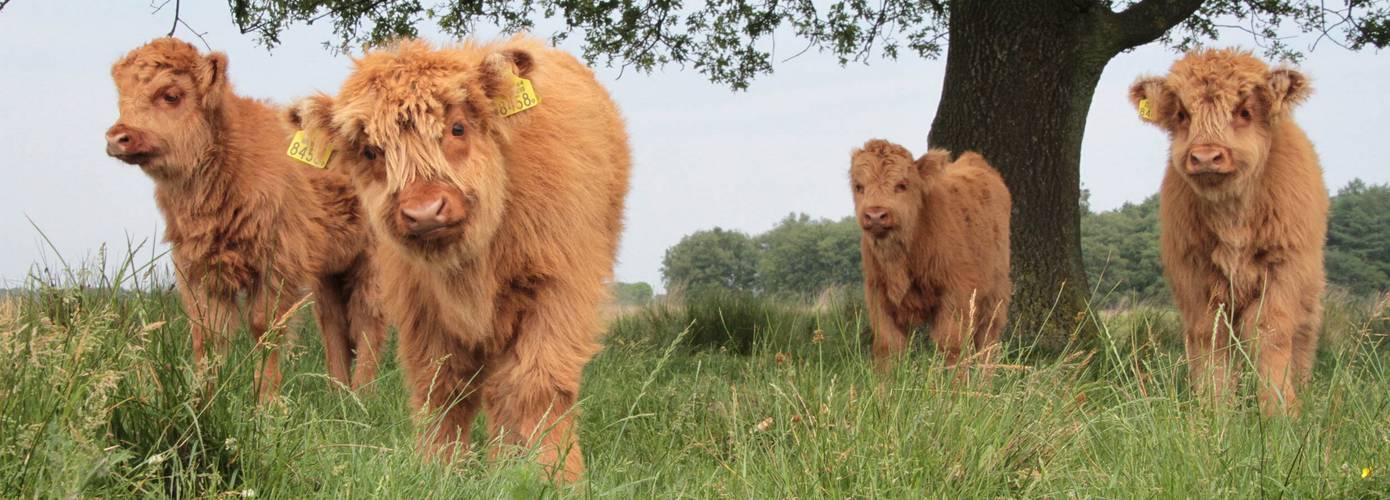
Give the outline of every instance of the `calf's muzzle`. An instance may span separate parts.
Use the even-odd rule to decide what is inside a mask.
[[[868,207],[862,213],[860,219],[861,228],[875,237],[882,237],[895,227],[895,220],[891,213],[886,209],[879,207]]]
[[[461,193],[456,189],[435,183],[416,183],[407,186],[398,195],[397,224],[411,235],[419,236],[439,228],[447,227],[462,223],[467,213],[467,205]]]
[[[1209,174],[1224,174],[1231,173],[1230,151],[1226,148],[1208,144],[1195,145],[1189,149],[1186,164],[1187,173],[1192,175]]]
[[[142,157],[151,154],[153,150],[143,134],[138,130],[127,126],[121,123],[117,123],[108,129],[105,136],[107,142],[106,151],[108,155],[129,163],[134,163]]]

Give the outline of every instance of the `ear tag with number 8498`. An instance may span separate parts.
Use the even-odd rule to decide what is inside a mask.
[[[506,117],[511,116],[539,105],[541,101],[530,80],[512,74],[513,93],[510,99],[504,98],[497,99],[494,104],[499,115]]]

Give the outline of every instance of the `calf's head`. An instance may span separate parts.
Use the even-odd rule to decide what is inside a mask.
[[[1311,91],[1306,77],[1297,71],[1285,68],[1273,69],[1247,52],[1232,50],[1198,50],[1189,53],[1174,64],[1167,76],[1142,78],[1132,85],[1129,96],[1131,103],[1138,108],[1142,119],[1168,131],[1171,141],[1170,167],[1202,195],[1216,196],[1237,191],[1260,173],[1269,155],[1274,128],[1283,120],[1290,119],[1291,109],[1307,98]]]
[[[336,97],[321,94],[298,101],[288,112],[290,121],[315,135],[329,139],[335,146],[337,162],[349,171],[370,214],[374,228],[408,254],[435,262],[441,259],[467,259],[484,251],[501,225],[509,223],[504,217],[507,200],[507,171],[502,149],[508,140],[504,122],[493,102],[512,97],[512,75],[526,77],[533,66],[529,52],[473,45],[437,50],[420,41],[403,41],[391,48],[364,54]]]
[[[185,175],[200,164],[212,150],[223,96],[230,93],[226,79],[227,56],[220,53],[202,55],[191,44],[172,38],[160,38],[133,50],[113,65],[111,72],[118,94],[119,119],[106,131],[106,153],[126,163],[137,165],[157,178],[175,178]]]
[[[905,241],[911,239],[915,233],[926,190],[927,176],[935,170],[941,168],[946,155],[936,152],[930,153],[915,162],[907,149],[887,141],[875,139],[867,142],[860,148],[853,151],[850,178],[857,218],[862,230],[876,241]]]

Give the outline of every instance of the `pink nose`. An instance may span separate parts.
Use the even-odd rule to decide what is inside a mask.
[[[130,137],[128,133],[122,132],[106,136],[108,145],[113,147],[122,148],[130,143]]]
[[[1200,145],[1194,147],[1189,150],[1188,166],[1189,173],[1197,174],[1202,173],[1221,173],[1226,171],[1227,156],[1222,148],[1208,145]]]
[[[866,217],[869,222],[878,225],[891,225],[892,221],[891,217],[887,211],[879,209],[881,210],[872,210],[866,211]]]
[[[107,142],[107,155],[116,156],[146,152],[144,146],[139,139],[139,136],[131,129],[123,124],[118,123],[107,130],[105,137]]]
[[[416,233],[422,233],[447,224],[447,218],[444,214],[445,202],[444,197],[439,197],[430,202],[411,205],[402,205],[401,210],[401,215],[407,229]]]
[[[876,236],[880,236],[884,234],[895,226],[894,219],[891,213],[886,209],[879,207],[867,207],[861,219],[861,228],[868,231]]]

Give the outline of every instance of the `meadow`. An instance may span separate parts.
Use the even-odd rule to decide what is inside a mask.
[[[694,498],[995,497],[1227,498],[1240,497],[1390,497],[1390,327],[1386,299],[1331,294],[1317,367],[1298,418],[1261,418],[1248,376],[1239,399],[1227,405],[1204,404],[1186,389],[1176,312],[1158,305],[1096,311],[1087,318],[1100,334],[1075,340],[1062,352],[1042,353],[1017,340],[1009,341],[992,380],[957,382],[924,343],[890,374],[876,374],[868,360],[868,328],[861,301],[852,292],[807,302],[725,294],[625,309],[613,315],[604,350],[587,368],[582,394],[580,435],[588,470],[586,481],[556,486],[519,450],[489,458],[490,439],[479,425],[473,434],[474,453],[450,465],[423,460],[416,451],[417,427],[393,358],[376,383],[355,395],[327,379],[313,322],[280,324],[282,334],[295,337],[280,398],[260,406],[251,379],[264,354],[244,340],[208,374],[192,369],[187,321],[173,292],[150,266],[127,261],[110,272],[66,271],[33,279],[27,287],[0,298],[0,497],[508,498],[561,496]]]

